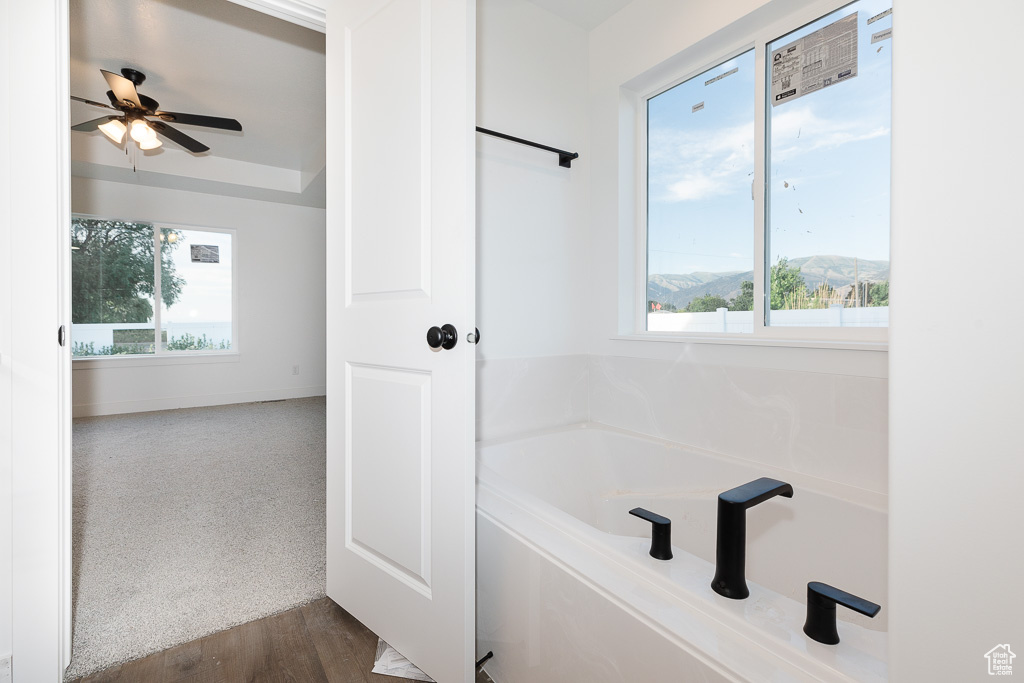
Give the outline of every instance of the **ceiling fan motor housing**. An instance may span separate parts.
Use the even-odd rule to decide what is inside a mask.
[[[146,75],[140,71],[126,67],[121,69],[122,75],[133,83],[136,87],[142,84],[146,79]]]

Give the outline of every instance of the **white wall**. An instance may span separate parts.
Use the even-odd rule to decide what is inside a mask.
[[[589,235],[587,196],[589,157],[587,146],[587,42],[586,32],[525,0],[481,0],[478,5],[477,125],[581,154],[570,170],[558,166],[557,155],[479,134],[477,156],[478,210],[477,319],[483,342],[477,347],[477,439],[487,439],[518,431],[581,421],[586,418],[586,323],[590,302],[586,252]]]
[[[119,413],[325,394],[325,211],[320,209],[75,177],[72,184],[72,207],[75,212],[113,217],[235,229],[235,263],[238,291],[238,354],[221,357],[228,362],[200,362],[161,364],[162,359],[73,361],[73,400],[75,416]],[[300,375],[292,375],[292,366],[299,365]]]
[[[1020,540],[1024,524],[1024,440],[1021,435],[1024,320],[1004,307],[1019,296],[1024,238],[1021,215],[1019,161],[1024,155],[1021,114],[1024,102],[1019,86],[1005,87],[1005,70],[985,65],[1003,65],[1012,70],[1019,61],[1018,32],[1024,21],[1024,6],[1017,0],[994,0],[971,12],[949,0],[897,0],[894,16],[893,194],[891,384],[890,652],[893,681],[987,680],[985,652],[1007,642],[1016,654],[1017,676],[1024,670],[1024,554]],[[953,264],[978,277],[979,287],[944,288],[943,304],[963,312],[959,324],[943,324],[912,304],[932,292],[938,270]],[[961,59],[956,37],[985,35],[977,59]],[[945,106],[935,95],[959,86],[970,96],[960,106]],[[926,55],[946,55],[938,69],[922,68]]]

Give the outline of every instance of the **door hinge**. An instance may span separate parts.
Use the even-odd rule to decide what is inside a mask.
[[[57,336],[57,341],[59,346],[63,347],[65,344],[65,325],[60,325],[58,329]]]

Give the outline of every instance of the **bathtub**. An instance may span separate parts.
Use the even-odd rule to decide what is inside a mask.
[[[498,683],[588,681],[886,681],[887,496],[590,423],[478,444],[477,511],[477,650],[495,653],[485,668]],[[796,490],[793,499],[775,498],[747,511],[747,579],[751,597],[737,602],[713,593],[717,494],[763,475],[790,482]],[[838,607],[840,643],[834,647],[813,642],[802,633],[807,581],[826,582],[883,605],[875,620]],[[674,559],[662,562],[649,557],[650,524],[627,514],[637,505],[671,518]]]

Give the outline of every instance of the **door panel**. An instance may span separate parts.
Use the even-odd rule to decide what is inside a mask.
[[[327,55],[328,183],[328,335],[327,594],[435,679],[444,683],[474,679],[474,350],[463,337],[474,328],[475,260],[475,6],[472,0],[338,0],[328,7]],[[453,323],[461,337],[451,350],[431,350],[424,338],[429,327]]]
[[[348,503],[346,514],[348,522],[346,545],[402,582],[430,597],[430,505],[431,485],[430,374],[419,371],[355,365],[350,364],[347,394],[346,494]]]
[[[352,244],[351,257],[352,297],[368,294],[391,293],[425,294],[429,268],[429,169],[422,168],[430,156],[430,69],[429,0],[392,0],[351,28],[348,42],[350,81],[347,97],[351,112],[348,132],[351,142],[346,166],[351,169],[351,216],[347,226]],[[384,263],[373,257],[377,252],[390,254]]]

